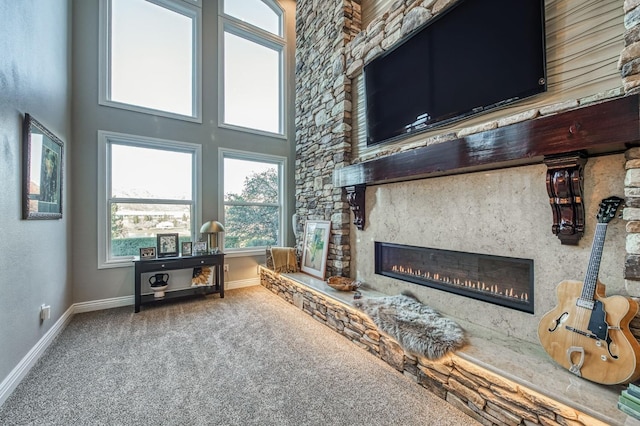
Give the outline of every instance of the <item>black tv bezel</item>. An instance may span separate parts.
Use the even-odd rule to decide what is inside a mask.
[[[383,60],[426,28],[431,26],[436,22],[444,18],[452,12],[459,6],[467,1],[474,1],[472,0],[458,0],[414,30],[407,36],[400,40],[389,50],[378,56],[373,59],[363,67],[364,104],[365,112],[366,146],[369,147],[396,142],[400,140],[415,136],[425,132],[452,124],[466,119],[475,116],[510,105],[547,91],[546,35],[545,0],[539,0],[541,33],[541,53],[542,69],[543,75],[540,79],[537,86],[528,91],[522,93],[518,96],[503,100],[458,114],[454,117],[442,119],[429,124],[419,129],[399,134],[389,138],[374,142],[370,142],[369,131],[368,102],[368,97],[366,86],[366,80],[367,68],[371,65]]]

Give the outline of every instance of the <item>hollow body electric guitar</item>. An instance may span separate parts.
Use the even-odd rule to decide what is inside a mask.
[[[538,329],[538,336],[543,347],[555,361],[576,375],[597,383],[611,385],[631,382],[640,377],[640,345],[629,329],[629,324],[638,311],[638,305],[634,300],[618,295],[605,297],[605,286],[597,280],[606,232],[607,225],[614,217],[623,199],[616,197],[609,197],[601,202],[590,259],[584,282],[570,280],[562,281],[557,287],[558,305],[542,317]]]

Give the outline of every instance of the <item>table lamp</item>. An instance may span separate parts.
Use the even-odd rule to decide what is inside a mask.
[[[203,224],[200,229],[200,234],[207,234],[207,253],[217,253],[219,249],[218,246],[218,233],[225,231],[223,226],[220,222],[216,221],[208,221]]]

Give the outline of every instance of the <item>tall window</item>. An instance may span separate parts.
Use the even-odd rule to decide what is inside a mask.
[[[178,233],[180,241],[193,241],[195,236],[195,226],[197,222],[199,183],[198,179],[201,149],[199,145],[99,131],[99,147],[100,157],[98,174],[99,178],[99,264],[101,268],[124,265],[130,265],[130,259],[139,254],[139,249],[145,247],[156,247],[157,233]]]
[[[221,5],[221,18],[223,33],[221,50],[222,54],[221,84],[222,100],[220,107],[222,125],[272,134],[284,135],[284,58],[285,42],[283,34],[283,11],[274,0],[222,0]]]
[[[101,0],[100,104],[200,122],[200,34],[201,10],[197,7],[178,0]]]
[[[284,201],[284,179],[286,159],[281,157],[249,153],[231,150],[220,149],[220,159],[221,181],[224,189],[222,214],[225,227],[224,240],[225,251],[244,251],[260,248],[269,245],[280,245],[283,241],[283,215],[285,210]]]

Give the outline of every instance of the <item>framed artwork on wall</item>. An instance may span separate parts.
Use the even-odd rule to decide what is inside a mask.
[[[64,145],[62,141],[29,114],[25,114],[23,125],[23,219],[62,219],[62,202]]]
[[[329,242],[329,238],[331,225],[331,221],[316,221],[308,220],[305,224],[305,229],[303,243],[303,249],[301,266],[301,270],[311,275],[324,280]]]

